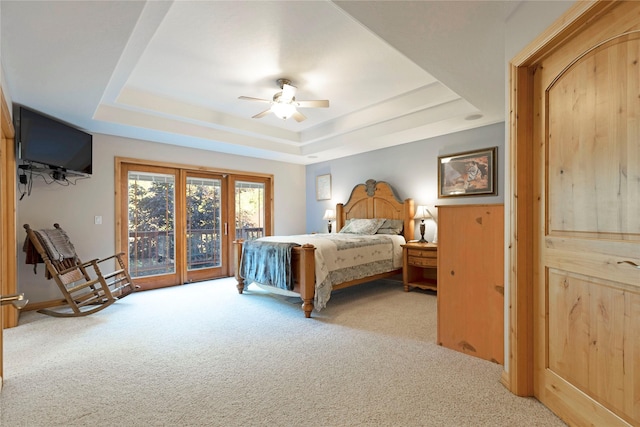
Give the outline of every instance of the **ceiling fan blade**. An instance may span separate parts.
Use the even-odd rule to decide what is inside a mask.
[[[298,107],[307,108],[325,108],[329,107],[329,100],[308,100],[304,101],[296,101],[296,103]]]
[[[261,118],[265,116],[271,112],[271,109],[268,109],[264,111],[253,116],[251,117],[254,118]]]
[[[297,88],[288,84],[283,84],[282,89],[281,102],[288,103],[292,101],[296,93],[297,89]]]
[[[306,119],[306,116],[305,116],[301,113],[298,111],[296,111],[292,116],[297,122],[301,122]]]
[[[243,96],[239,96],[238,99],[252,101],[265,102],[270,103],[271,101],[269,100],[258,98]]]

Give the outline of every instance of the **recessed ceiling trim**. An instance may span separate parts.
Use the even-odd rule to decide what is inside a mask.
[[[147,1],[143,9],[115,68],[112,74],[109,82],[104,91],[100,104],[105,103],[114,103],[125,86],[127,81],[140,58],[143,54],[151,40],[173,4],[173,1]]]
[[[193,137],[234,144],[253,149],[266,149],[281,153],[294,154],[300,155],[300,149],[298,145],[253,137],[200,125],[157,115],[153,115],[138,111],[127,110],[112,106],[100,105],[94,117],[98,120],[169,133],[175,135],[175,143],[179,145],[182,138]]]
[[[478,110],[465,100],[457,99],[426,110],[417,111],[395,119],[373,124],[373,125],[330,138],[327,138],[315,143],[305,145],[302,151],[305,156],[340,146],[345,146],[358,143],[362,141],[367,143],[371,141],[379,139],[383,136],[390,136],[396,138],[394,145],[415,141],[416,140],[397,139],[399,133],[410,134],[408,130],[419,128],[425,130],[428,126],[454,117],[461,122],[468,115]]]
[[[134,108],[152,115],[155,114],[198,123],[206,126],[247,135],[257,135],[282,142],[299,143],[300,133],[263,124],[247,118],[242,118],[219,111],[214,111],[208,108],[187,103],[139,90],[129,88],[125,88],[118,98],[115,107],[119,104],[125,108]]]
[[[458,95],[440,83],[435,82],[352,113],[324,123],[310,129],[302,131],[301,140],[303,144],[310,144],[326,138],[363,128],[382,121],[389,121],[416,111],[423,111],[460,99]]]

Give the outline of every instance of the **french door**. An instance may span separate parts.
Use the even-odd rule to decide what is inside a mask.
[[[228,244],[227,212],[225,208],[225,177],[218,174],[192,171],[176,168],[130,164],[124,164],[121,170],[121,185],[126,184],[126,201],[123,205],[123,218],[127,218],[127,225],[121,227],[122,241],[127,242],[128,268],[135,283],[143,289],[149,289],[220,277],[227,274],[226,256]]]
[[[230,195],[230,200],[229,205],[232,206],[235,225],[233,231],[234,239],[252,240],[270,234],[271,215],[270,194],[270,188],[268,180],[258,177],[234,175],[230,175],[230,186],[233,190]]]
[[[185,197],[186,229],[185,241],[186,261],[186,282],[191,282],[226,276],[229,274],[226,262],[228,243],[230,234],[227,220],[228,212],[223,202],[226,198],[226,177],[210,173],[184,172],[186,187]]]
[[[230,174],[168,166],[121,162],[119,168],[119,248],[127,253],[128,267],[135,284],[144,290],[228,276],[233,274],[231,262],[228,257],[234,238],[251,239],[271,234],[271,178]]]

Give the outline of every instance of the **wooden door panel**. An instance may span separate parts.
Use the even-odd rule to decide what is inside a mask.
[[[583,287],[579,287],[578,279],[560,271],[553,269],[549,271],[549,295],[547,303],[549,307],[549,346],[547,367],[559,376],[576,385],[582,389],[586,389],[588,384],[588,372],[584,367],[588,367],[589,329],[589,307],[588,294]]]
[[[636,263],[640,263],[640,247],[636,244],[622,244],[618,241],[596,241],[592,239],[573,239],[548,237],[545,242],[546,264],[548,268],[555,268],[569,272],[581,273],[590,276],[612,281],[637,290],[640,285],[640,271],[622,260],[635,260]]]
[[[640,32],[611,40],[591,51],[561,73],[547,92],[548,118],[548,214],[549,234],[572,232],[603,233],[617,233],[615,237],[640,239],[640,207],[639,203],[640,183],[632,178],[640,176],[640,153],[637,142],[640,123],[640,104],[638,83],[640,79]]]
[[[633,379],[640,375],[636,360],[640,359],[638,348],[640,328],[640,294],[619,287],[613,282],[592,279],[588,277],[551,270],[549,274],[549,345],[548,366],[551,371],[614,412],[628,415],[632,418],[637,417],[640,403],[637,385]]]

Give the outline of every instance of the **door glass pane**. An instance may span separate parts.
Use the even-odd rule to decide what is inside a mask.
[[[130,274],[134,277],[139,277],[175,273],[175,212],[174,208],[175,194],[175,179],[173,175],[160,174],[130,171],[128,175],[128,210],[129,264]]]
[[[235,212],[236,216],[235,220],[236,226],[235,235],[237,239],[252,240],[264,236],[265,216],[265,184],[261,183],[236,181],[235,188]]]
[[[220,179],[211,179],[187,177],[186,203],[187,209],[187,262],[188,270],[194,270],[217,267],[221,267],[221,243],[222,239],[221,226],[221,199],[222,183]]]

